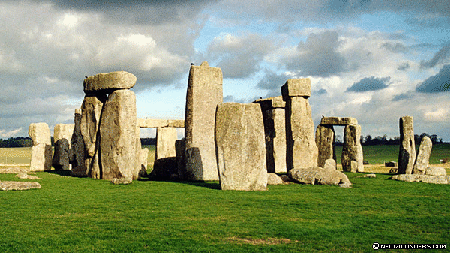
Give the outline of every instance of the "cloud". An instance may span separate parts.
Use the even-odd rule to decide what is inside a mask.
[[[433,58],[427,61],[423,61],[419,64],[423,68],[431,68],[436,66],[437,64],[442,63],[450,56],[450,43],[449,43],[445,45],[433,56]]]
[[[441,70],[440,70],[438,74],[435,75],[428,78],[416,87],[416,91],[422,93],[434,93],[445,92],[450,91],[450,64],[446,65],[445,64]]]
[[[265,76],[258,82],[257,86],[259,89],[268,90],[272,90],[277,91],[281,94],[281,87],[285,84],[287,80],[293,78],[293,76],[286,73],[278,74],[274,72],[270,71],[266,71]]]
[[[410,68],[410,64],[408,62],[404,62],[406,63],[401,63],[403,64],[399,65],[397,69],[403,71],[408,70]]]
[[[383,89],[389,87],[388,82],[390,81],[390,77],[380,78],[376,78],[372,76],[360,80],[360,81],[354,83],[351,87],[347,88],[347,90],[345,91],[358,92],[375,91]]]
[[[305,42],[300,42],[297,47],[293,55],[286,58],[286,66],[289,70],[298,71],[301,76],[318,76],[325,77],[339,74],[349,70],[347,61],[343,55],[338,50],[342,43],[339,39],[337,31],[325,31],[320,33],[314,33],[310,34]]]
[[[219,62],[217,65],[221,67],[225,79],[226,78],[246,78],[259,71],[260,69],[260,64],[264,58],[274,47],[269,39],[256,34],[250,34],[239,37],[230,34],[226,34],[215,38],[208,47],[208,52],[209,58]]]

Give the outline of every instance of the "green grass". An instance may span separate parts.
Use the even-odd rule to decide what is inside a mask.
[[[409,183],[391,180],[389,174],[377,174],[377,178],[363,178],[360,174],[346,173],[353,184],[353,188],[346,189],[335,186],[287,185],[269,186],[266,192],[250,192],[220,191],[218,182],[166,182],[142,180],[135,181],[130,185],[113,185],[107,181],[64,176],[53,172],[38,172],[39,180],[20,180],[12,174],[0,174],[0,181],[39,181],[43,188],[24,191],[0,192],[0,252],[133,252],[137,251],[198,252],[308,252],[312,251],[359,252],[373,251],[371,247],[374,242],[385,243],[448,243],[450,239],[450,185],[438,185],[422,183]],[[388,154],[385,147],[378,147],[371,161],[384,160]],[[450,152],[445,148],[433,148],[440,155]],[[370,154],[370,149],[365,148],[365,155]]]
[[[83,178],[62,177],[57,174],[42,172],[38,174],[42,188],[19,192],[0,192],[0,248],[2,252],[51,251],[55,252],[126,251],[167,251],[171,252],[194,251],[214,252],[219,251],[239,252],[334,251],[358,252],[371,250],[372,243],[449,243],[450,187],[446,185],[436,185],[421,183],[407,183],[387,179],[389,175],[379,174],[376,179],[360,178],[358,174],[347,174],[355,186],[349,190],[335,186],[287,185],[279,186],[270,186],[267,192],[248,192],[220,191],[217,182],[200,183],[137,181],[130,185],[112,185],[108,181]],[[14,176],[1,174],[0,180],[13,180]]]
[[[384,146],[363,146],[363,150],[364,160],[368,161],[370,165],[371,164],[382,164],[385,162],[394,161],[398,161],[399,146],[395,145],[386,145]],[[450,143],[445,143],[443,144],[437,144],[432,147],[432,151],[430,159],[430,164],[439,164],[441,159],[447,158],[450,160]],[[336,146],[336,157],[337,163],[341,163],[342,146]],[[418,146],[416,146],[416,152],[418,152]]]

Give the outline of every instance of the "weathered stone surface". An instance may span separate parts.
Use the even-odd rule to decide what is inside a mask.
[[[277,96],[279,97],[271,97],[263,99],[258,99],[254,101],[254,103],[258,103],[261,105],[262,111],[263,111],[276,108],[285,108],[286,102],[284,101],[282,96]]]
[[[52,149],[51,145],[43,144],[44,143],[33,146],[32,147],[32,152],[30,170],[33,171],[42,171],[51,170],[52,166]]]
[[[356,118],[344,117],[323,117],[321,120],[320,124],[323,125],[339,125],[343,126],[348,125],[357,125],[358,123],[357,119]]]
[[[432,142],[430,138],[426,136],[424,136],[420,144],[416,160],[413,169],[413,174],[425,174],[425,172],[428,166],[432,148]]]
[[[344,129],[344,144],[341,158],[343,170],[355,173],[358,172],[364,172],[362,144],[360,143],[361,129],[361,125],[347,125]]]
[[[425,175],[434,176],[446,176],[446,169],[442,167],[428,167],[425,171]]]
[[[163,128],[167,127],[172,128],[184,128],[185,126],[185,120],[173,120],[159,119],[137,118],[137,123],[140,128]]]
[[[266,164],[268,173],[286,173],[287,171],[286,157],[287,147],[286,139],[285,110],[284,108],[285,104],[281,97],[275,97],[264,99],[255,100],[254,103],[260,104],[263,115],[265,137],[266,143]]]
[[[279,175],[278,175],[274,173],[267,173],[267,185],[279,185],[284,184],[284,182]]]
[[[332,159],[336,160],[335,147],[335,133],[334,129],[332,125],[318,125],[316,131],[315,139],[318,150],[318,159],[317,164],[319,167],[323,167],[327,159]]]
[[[32,139],[33,146],[32,147],[32,152],[30,170],[33,171],[39,171],[50,170],[52,166],[52,150],[50,136],[50,129],[46,123],[32,123],[29,127],[29,135]]]
[[[176,158],[178,173],[179,178],[182,180],[184,180],[188,178],[186,174],[185,161],[185,140],[184,138],[180,140],[177,140],[175,144],[176,148]]]
[[[335,170],[337,169],[336,162],[334,159],[327,159],[325,162],[324,166],[323,167],[324,169]]]
[[[311,167],[309,168],[305,168],[293,169],[288,172],[289,177],[296,182],[304,184],[309,184],[316,185],[314,184],[325,185],[337,185],[345,183],[352,185],[348,178],[345,174],[337,170],[330,169],[326,169],[319,167]]]
[[[27,190],[35,188],[41,188],[41,185],[37,182],[23,182],[5,181],[0,181],[0,190],[4,191],[17,190]]]
[[[145,148],[144,148],[140,150],[140,159],[139,159],[141,166],[141,170],[146,171],[148,167],[148,163],[149,149]],[[142,176],[146,176],[144,175],[139,175]]]
[[[411,174],[413,170],[414,162],[415,164],[416,154],[414,137],[413,124],[413,116],[405,116],[400,118],[399,122],[400,130],[400,147],[398,161],[398,174]]]
[[[215,137],[217,148],[217,157],[219,172],[219,177],[222,190],[261,191],[266,190],[267,180],[266,160],[265,139],[262,114],[259,104],[254,104],[225,103],[218,106],[216,116]]]
[[[376,178],[376,174],[371,173],[369,174],[364,175],[364,177],[371,178]]]
[[[138,79],[134,75],[125,71],[115,71],[117,72],[105,73],[100,73],[96,75],[87,77],[83,83],[85,93],[89,93],[97,91],[105,90],[109,91],[119,89],[129,89],[133,87]]]
[[[115,185],[127,185],[132,183],[132,179],[130,178],[113,178],[110,182]]]
[[[281,91],[284,101],[287,101],[289,96],[290,97],[306,97],[306,98],[311,96],[311,81],[308,77],[303,79],[288,79],[286,83],[281,87]]]
[[[83,137],[85,149],[85,166],[89,177],[97,179],[101,179],[101,175],[99,161],[99,126],[102,109],[107,98],[105,95],[97,96],[85,96],[81,109],[82,111],[80,127],[82,137]]]
[[[21,179],[42,179],[37,176],[32,176],[27,174],[27,172],[21,172],[17,174],[16,177],[19,177]]]
[[[136,110],[136,98],[134,92],[129,90],[116,90],[108,97],[108,101],[104,105],[100,121],[100,137],[101,135],[100,152],[102,173],[101,178],[110,180],[123,178],[130,179],[137,179],[140,170],[139,161],[139,157],[140,143],[137,142],[138,138]]]
[[[191,66],[189,76],[186,103],[185,123],[186,125],[185,131],[186,159],[186,169],[192,180],[218,180],[218,173],[214,138],[215,116],[217,105],[223,102],[223,91],[222,82],[223,78],[221,69],[216,67],[209,67],[208,62],[204,62],[199,66]]]
[[[57,124],[54,128],[54,144],[53,167],[58,170],[60,169],[65,170],[70,170],[69,156],[69,152],[71,148],[71,141],[74,129],[74,124]]]
[[[317,167],[318,151],[315,140],[314,131],[314,124],[311,115],[311,108],[307,98],[301,97],[290,97],[286,102],[286,129],[287,151],[287,169]]]
[[[71,138],[71,148],[69,152],[69,159],[72,166],[72,176],[87,177],[88,173],[85,161],[86,157],[86,151],[84,142],[83,137],[81,131],[81,122],[82,120],[81,109],[76,109],[74,115],[74,129],[73,134]]]
[[[176,128],[158,128],[157,130],[156,137],[157,141],[156,142],[156,154],[155,159],[167,158],[172,157],[176,157],[176,145],[175,145],[177,138],[177,133]]]
[[[31,123],[29,127],[29,136],[31,137],[32,141],[32,145],[35,146],[41,144],[51,145],[51,139],[49,126],[45,123]]]
[[[410,182],[420,182],[438,184],[449,184],[449,178],[446,176],[433,176],[429,175],[411,174],[400,174],[398,175],[393,175],[392,179],[401,181]]]

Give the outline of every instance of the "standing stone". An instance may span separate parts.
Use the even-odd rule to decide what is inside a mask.
[[[191,66],[189,75],[186,102],[185,124],[186,154],[186,170],[192,180],[218,180],[218,174],[215,151],[214,130],[215,126],[215,116],[217,105],[223,102],[223,93],[222,82],[223,78],[221,69],[216,67],[209,67],[208,62],[204,62],[199,66]]]
[[[286,156],[287,149],[286,136],[286,132],[285,103],[280,95],[279,97],[274,97],[256,100],[254,103],[259,103],[263,114],[264,126],[266,145],[266,164],[268,173],[287,173]]]
[[[156,153],[155,160],[172,157],[176,157],[176,147],[177,133],[176,128],[159,128],[157,129],[156,140]]]
[[[262,113],[259,104],[254,104],[225,103],[218,106],[216,116],[215,136],[217,148],[217,157],[221,190],[261,191],[266,190],[267,180],[265,138]]]
[[[425,174],[427,167],[428,169],[430,155],[431,155],[432,146],[432,142],[430,138],[428,136],[424,136],[420,144],[418,153],[413,170],[413,174]]]
[[[86,159],[86,151],[82,133],[81,128],[81,124],[82,118],[81,109],[76,109],[74,115],[74,129],[73,134],[71,140],[70,159],[70,163],[72,164],[72,175],[75,176],[84,177],[88,176],[88,173],[85,161]]]
[[[315,140],[314,133],[314,125],[311,114],[311,108],[308,101],[308,98],[311,94],[311,79],[289,79],[281,88],[283,98],[286,102],[286,128],[287,150],[287,164],[288,170],[296,168],[303,168],[316,167],[317,165],[318,151]]]
[[[29,127],[29,135],[32,139],[32,153],[30,169],[32,171],[38,171],[51,170],[52,164],[52,150],[50,133],[50,129],[46,123],[32,123]]]
[[[345,125],[344,132],[344,144],[341,159],[343,171],[354,172],[352,173],[360,172],[364,172],[362,144],[360,142],[361,130],[361,126],[356,124]]]
[[[335,147],[335,133],[334,129],[332,125],[321,125],[321,124],[317,126],[316,133],[316,137],[315,137],[317,148],[318,146],[318,167],[322,167],[324,166],[327,159],[332,159],[336,160]]]
[[[140,163],[136,161],[140,144],[137,141],[137,123],[136,100],[134,91],[126,90],[117,90],[110,94],[103,108],[100,121],[100,135],[101,139],[100,146],[100,152],[102,173],[101,178],[110,180],[123,178],[128,179],[138,179],[139,169],[136,165]]]
[[[411,174],[413,170],[414,162],[415,164],[416,155],[414,135],[413,124],[413,116],[405,116],[400,118],[399,122],[400,130],[400,147],[398,161],[398,174]]]
[[[85,165],[88,171],[88,176],[95,179],[100,179],[101,175],[99,163],[99,124],[103,106],[107,98],[106,95],[99,96],[87,95],[84,99],[82,106],[81,131],[83,138],[86,150],[86,156]]]
[[[148,163],[149,149],[145,148],[141,149],[140,148],[139,158],[141,159],[139,159],[141,167],[141,172],[140,176],[145,176],[148,167]],[[145,171],[145,175],[144,173]]]
[[[58,170],[60,169],[65,170],[70,170],[69,155],[69,151],[71,147],[71,138],[73,134],[74,128],[74,124],[57,124],[54,128],[54,144],[53,167]]]
[[[176,143],[176,159],[178,172],[178,176],[180,180],[185,180],[186,178],[185,159],[185,140],[184,138],[180,140],[177,140]]]

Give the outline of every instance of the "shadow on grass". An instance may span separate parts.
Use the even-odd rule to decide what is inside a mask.
[[[54,174],[56,174],[60,176],[71,176],[71,171],[69,170],[47,170],[43,172]]]
[[[170,182],[183,184],[201,187],[218,190],[220,190],[220,183],[217,181],[186,181],[163,179],[155,179],[148,177],[145,177],[138,179],[138,181],[145,182],[152,182],[150,181],[159,182]]]

